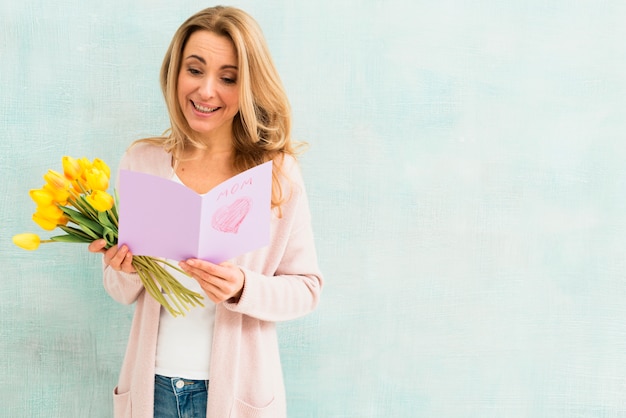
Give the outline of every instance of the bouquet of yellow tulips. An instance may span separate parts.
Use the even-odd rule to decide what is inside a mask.
[[[43,240],[36,234],[26,233],[15,235],[12,241],[18,246],[27,250],[36,250],[41,243],[61,242],[88,243],[98,239],[106,239],[108,249],[117,244],[118,232],[118,213],[115,198],[107,192],[110,178],[110,169],[105,162],[97,158],[91,161],[84,157],[79,160],[65,155],[62,160],[63,173],[51,170],[44,175],[45,185],[40,189],[30,190],[30,196],[37,206],[32,218],[43,230],[50,231],[58,228],[66,233]],[[202,306],[202,295],[185,288],[164,267],[168,266],[184,274],[182,270],[163,260],[148,256],[134,256],[132,262],[147,292],[174,316],[182,315],[193,306]],[[172,301],[176,308],[172,307],[168,300]]]

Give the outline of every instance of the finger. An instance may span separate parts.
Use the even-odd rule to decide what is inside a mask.
[[[89,244],[88,249],[90,252],[97,253],[104,253],[107,242],[103,239],[99,239],[94,241]]]
[[[186,266],[183,266],[183,269],[187,268],[187,272],[190,274],[199,276],[205,280],[214,282],[219,286],[223,286],[220,282],[224,281],[231,282],[237,280],[236,272],[240,269],[232,265],[219,265],[207,261],[196,259],[190,259],[185,262]]]
[[[210,275],[205,269],[199,267],[193,262],[189,260],[179,262],[179,267],[190,276],[195,279],[199,281],[199,282],[208,280]]]
[[[111,247],[105,251],[104,256],[104,260],[105,264],[110,265],[111,262],[113,258],[114,258],[118,251],[118,246],[113,246]]]
[[[204,260],[196,259],[189,259],[181,262],[181,267],[185,268],[190,271],[195,272],[200,272],[205,273],[210,275],[219,276],[220,270],[219,266],[213,263]]]
[[[213,302],[217,303],[222,300],[223,288],[222,290],[223,284],[227,282],[222,278],[215,276],[200,268],[191,267],[188,262],[180,262],[179,264],[182,269],[194,279],[198,282],[202,289]]]
[[[203,290],[213,302],[218,303],[228,300],[234,297],[238,298],[241,294],[243,287],[243,272],[242,277],[241,281],[234,274],[230,275],[226,278],[200,273],[202,274],[192,274],[192,277],[197,280]]]
[[[125,245],[119,248],[112,247],[107,254],[109,256],[109,260],[108,264],[115,270],[121,270],[122,268],[121,266],[125,258],[128,253],[128,249]]]
[[[129,272],[127,273],[132,273],[136,271],[133,265],[132,264],[133,257],[131,252],[129,251],[128,251],[122,262],[121,267],[122,271]]]
[[[203,290],[210,300],[217,304],[225,301],[229,299],[233,296],[233,293],[230,291],[215,285],[209,282],[201,282],[201,286]]]
[[[220,303],[223,300],[217,287],[209,283],[205,282],[199,281],[200,284],[202,289],[212,302],[216,303]]]

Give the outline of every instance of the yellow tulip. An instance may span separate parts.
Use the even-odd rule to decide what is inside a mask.
[[[89,195],[85,197],[86,201],[96,210],[100,212],[104,212],[111,209],[114,204],[114,200],[112,196],[106,192],[100,190],[96,190]]]
[[[93,168],[93,163],[86,158],[87,157],[83,157],[77,160],[81,168],[81,173],[84,180],[84,175],[86,171],[92,168]]]
[[[78,161],[72,157],[68,156],[64,156],[62,159],[62,164],[65,177],[69,180],[72,181],[76,180],[80,175],[81,173],[81,166]]]
[[[19,247],[26,250],[35,250],[40,246],[41,241],[40,237],[35,234],[31,233],[24,233],[20,234],[14,235],[12,239],[14,244]]]
[[[85,192],[86,191],[86,187],[85,183],[81,178],[77,178],[77,179],[71,182],[70,189],[71,192],[75,197]]]
[[[54,170],[48,170],[48,172],[44,175],[44,179],[51,190],[58,191],[56,190],[65,191],[69,191],[70,181],[63,175]]]
[[[39,206],[44,206],[51,205],[55,201],[53,193],[52,194],[49,190],[45,190],[45,185],[43,189],[33,189],[28,192],[33,201]]]
[[[107,191],[109,184],[109,179],[105,172],[95,167],[90,169],[85,173],[87,185],[90,190],[94,190]]]
[[[48,218],[37,212],[35,212],[32,216],[32,220],[36,223],[43,229],[47,231],[51,231],[55,229],[56,228],[58,224],[58,220],[54,219]]]
[[[75,182],[72,182],[69,192],[71,197],[74,199],[76,199],[80,196],[81,192],[75,188],[77,187],[77,186]],[[69,197],[68,199],[68,203],[70,201]],[[67,204],[66,204],[62,206],[67,206]]]
[[[111,171],[108,165],[102,160],[96,157],[93,161],[93,166],[98,169],[104,172],[107,178],[110,178]]]
[[[55,189],[49,184],[44,185],[43,190],[51,194],[53,198],[53,202],[64,206],[66,205],[70,195],[70,189]]]
[[[52,204],[50,205],[46,205],[38,206],[36,212],[43,217],[53,220],[60,219],[65,213],[56,205]]]
[[[46,183],[43,188],[52,194],[54,198],[54,201],[62,205],[66,205],[70,194],[70,181],[62,174],[54,170],[49,170],[44,176]]]
[[[46,230],[53,230],[56,226],[61,225],[67,224],[68,220],[64,213],[55,203],[51,205],[43,206],[38,206],[36,211],[33,215],[33,220],[41,227]]]

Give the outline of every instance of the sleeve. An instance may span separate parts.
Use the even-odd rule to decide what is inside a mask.
[[[286,235],[286,244],[282,253],[278,266],[274,275],[265,275],[242,267],[245,277],[244,289],[240,298],[237,302],[224,302],[225,307],[230,310],[251,316],[262,320],[275,322],[294,319],[313,311],[318,304],[323,284],[323,279],[318,266],[309,206],[304,186],[298,172],[298,178],[294,179],[297,186],[289,199],[296,199],[287,209],[294,212],[290,215],[283,213],[285,217],[284,221],[289,225],[279,232]]]
[[[140,294],[144,289],[142,282],[137,273],[129,273],[119,272],[106,265],[103,258],[102,264],[103,270],[103,284],[106,292],[116,301],[123,304],[131,304],[135,302]],[[119,164],[118,173],[120,169],[132,169],[132,164],[133,156],[132,152],[127,151],[122,158]]]
[[[133,304],[144,289],[142,282],[137,273],[129,273],[119,272],[106,265],[103,260],[103,284],[106,291],[113,299],[122,304]]]

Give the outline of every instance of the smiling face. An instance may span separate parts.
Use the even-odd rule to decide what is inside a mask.
[[[188,39],[183,52],[177,87],[179,104],[183,114],[191,129],[196,132],[203,141],[232,140],[232,122],[239,109],[238,64],[235,49],[230,39],[205,30],[200,30],[193,33]]]

